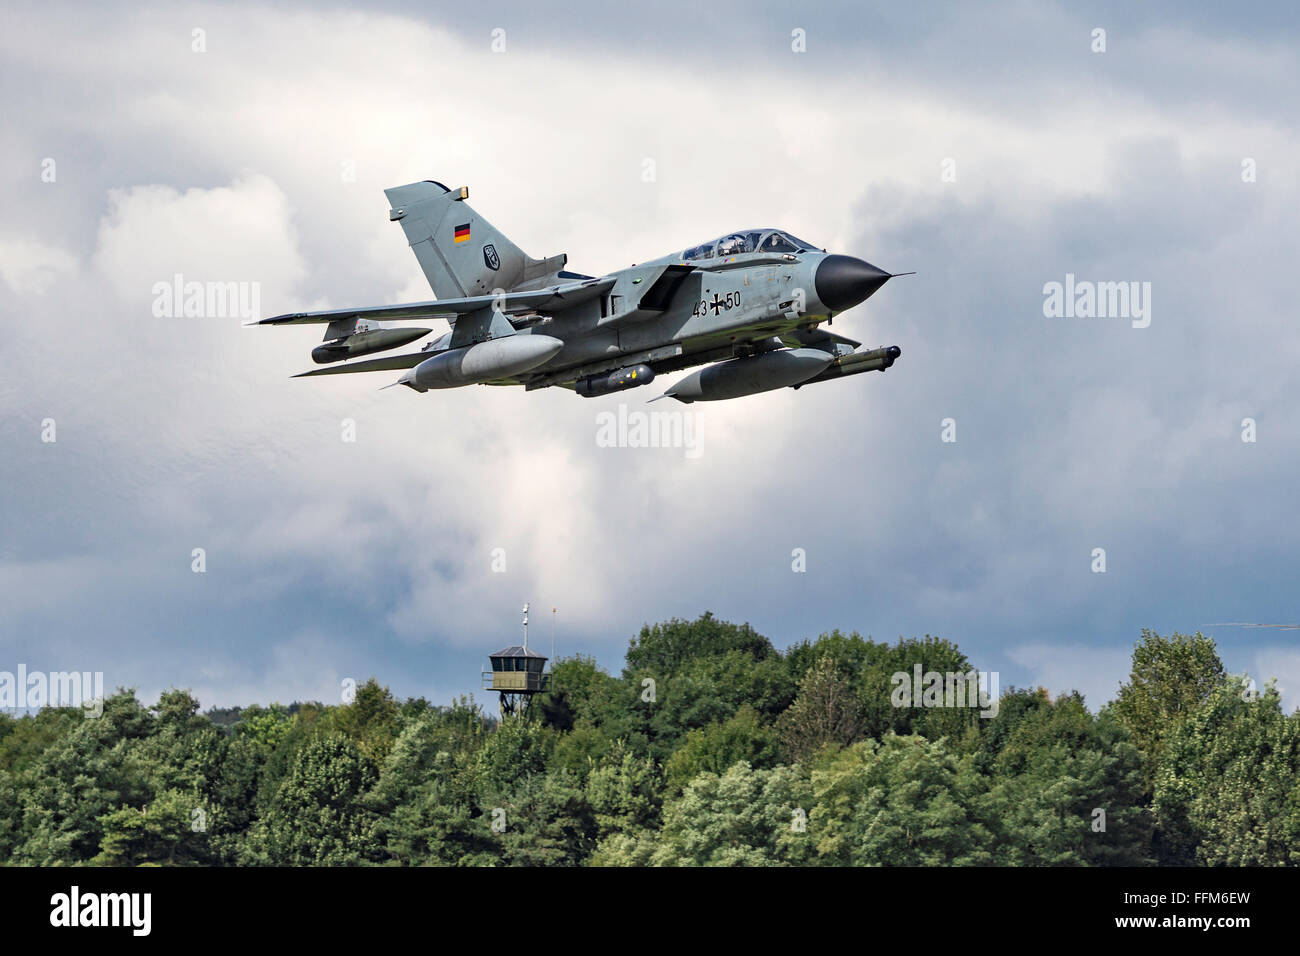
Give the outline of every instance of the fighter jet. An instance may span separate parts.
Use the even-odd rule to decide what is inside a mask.
[[[567,255],[532,259],[468,205],[468,188],[451,189],[432,180],[386,189],[391,220],[399,223],[437,299],[417,303],[286,314],[261,320],[253,325],[326,324],[324,342],[311,353],[321,367],[295,377],[404,369],[396,383],[420,392],[475,384],[524,386],[528,391],[558,385],[590,398],[646,385],[661,375],[703,365],[661,394],[684,403],[731,399],[785,387],[792,388],[890,368],[902,352],[897,345],[861,350],[861,343],[821,328],[839,314],[865,301],[894,276],[861,259],[827,252],[778,228],[745,229],[598,278],[566,270]],[[342,364],[337,362],[405,346],[433,332],[432,328],[396,326],[385,323],[447,319],[451,329],[416,351]]]

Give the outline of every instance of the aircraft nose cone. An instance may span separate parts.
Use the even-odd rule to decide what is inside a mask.
[[[820,301],[832,312],[842,312],[866,300],[890,278],[890,274],[860,259],[842,255],[828,255],[818,266],[814,277],[816,293]]]

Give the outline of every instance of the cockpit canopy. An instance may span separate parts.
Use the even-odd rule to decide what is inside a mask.
[[[682,260],[694,260],[726,257],[749,253],[782,254],[793,254],[806,251],[822,251],[818,247],[799,239],[784,231],[773,229],[759,229],[731,233],[712,241],[684,250],[681,255]]]

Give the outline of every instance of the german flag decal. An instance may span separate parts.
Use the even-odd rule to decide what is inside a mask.
[[[454,233],[454,243],[461,243],[470,239],[470,223],[455,226]]]

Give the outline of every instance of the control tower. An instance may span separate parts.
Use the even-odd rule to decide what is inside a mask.
[[[548,692],[550,685],[550,674],[544,671],[548,657],[527,648],[528,604],[523,609],[524,636],[522,645],[512,645],[489,655],[491,670],[481,672],[483,689],[499,692],[500,698],[501,719],[526,713],[533,695]]]

